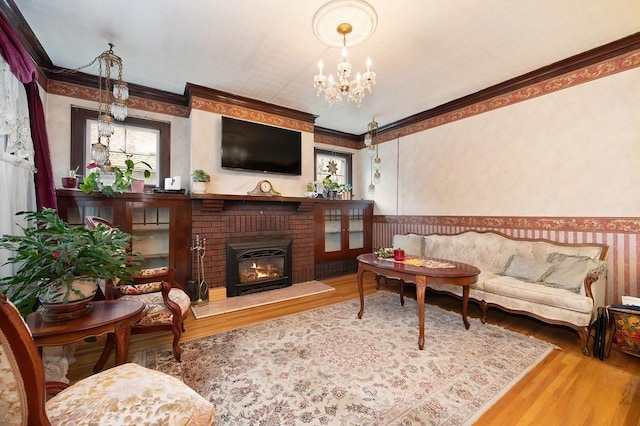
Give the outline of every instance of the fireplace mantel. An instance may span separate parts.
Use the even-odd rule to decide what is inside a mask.
[[[315,205],[321,203],[331,203],[337,200],[335,200],[301,197],[268,196],[235,195],[231,194],[191,194],[191,200],[201,200],[202,211],[215,212],[222,212],[225,208],[225,203],[231,202],[250,203],[290,203],[297,204],[297,212],[309,212],[313,211]],[[362,200],[351,200],[354,202],[362,203]],[[343,203],[350,201],[344,200],[338,200]]]

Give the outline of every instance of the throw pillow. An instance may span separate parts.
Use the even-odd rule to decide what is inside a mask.
[[[542,281],[546,275],[550,273],[554,267],[554,265],[544,261],[533,259],[529,259],[516,255],[512,255],[506,265],[503,275],[521,279],[531,282]]]
[[[586,256],[573,256],[560,253],[551,253],[548,257],[548,261],[555,265],[555,269],[544,279],[544,284],[554,287],[566,289],[579,294],[585,278],[590,271],[597,269],[601,265],[598,261]]]
[[[404,250],[407,255],[423,256],[423,236],[416,234],[406,234],[404,235],[395,235],[393,238],[393,248],[398,248]]]

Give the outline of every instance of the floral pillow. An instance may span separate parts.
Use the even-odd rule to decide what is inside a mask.
[[[158,267],[156,268],[152,268],[142,269],[137,275],[137,276],[142,277],[152,276],[157,275],[166,274],[168,270],[168,267]]]
[[[157,292],[161,291],[162,283],[161,281],[157,282],[138,284],[134,285],[128,284],[119,285],[118,288],[123,294],[128,295],[137,295],[150,293]]]

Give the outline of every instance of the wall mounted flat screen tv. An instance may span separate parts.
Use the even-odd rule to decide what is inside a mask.
[[[222,156],[222,167],[226,169],[246,170],[259,172],[295,175],[301,175],[302,149],[301,132],[225,117],[222,117],[222,140],[221,144]]]

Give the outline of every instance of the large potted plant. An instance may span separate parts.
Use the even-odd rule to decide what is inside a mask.
[[[17,266],[14,275],[0,278],[0,292],[7,294],[24,316],[34,310],[39,300],[47,309],[56,305],[70,305],[69,308],[82,308],[95,294],[99,279],[119,279],[130,283],[133,274],[139,271],[141,256],[137,253],[127,251],[132,236],[117,229],[101,226],[92,231],[84,226],[72,227],[64,221],[51,209],[45,209],[41,212],[19,212],[18,215],[24,215],[27,225],[22,227],[23,235],[3,235],[0,239],[0,247],[12,252],[6,263]]]

